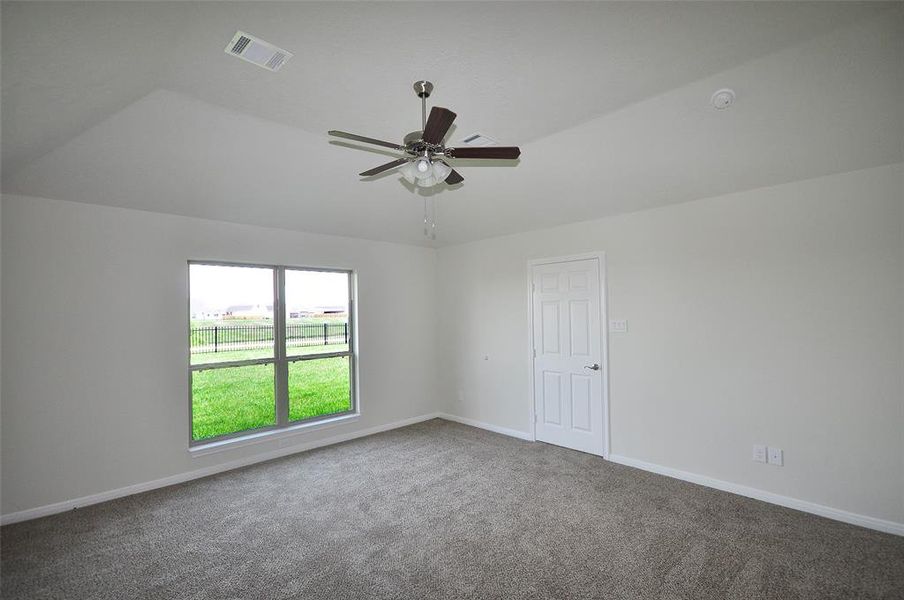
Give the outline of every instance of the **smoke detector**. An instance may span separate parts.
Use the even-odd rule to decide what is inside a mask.
[[[725,88],[715,91],[711,98],[711,102],[715,109],[722,110],[729,108],[734,102],[736,98],[735,92],[732,89]]]
[[[291,58],[293,54],[272,44],[238,30],[224,51],[229,54],[273,72],[277,71]]]

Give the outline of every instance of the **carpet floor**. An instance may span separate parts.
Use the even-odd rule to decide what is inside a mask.
[[[875,532],[610,463],[593,456],[540,443],[529,443],[449,422],[436,420],[53,516],[3,527],[0,536],[0,582],[4,599],[361,599],[503,598],[712,599],[904,599],[904,538]]]

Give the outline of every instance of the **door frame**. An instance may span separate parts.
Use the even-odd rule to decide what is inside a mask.
[[[527,351],[530,367],[530,406],[531,440],[536,441],[537,410],[535,388],[534,324],[533,305],[533,274],[535,266],[592,259],[596,259],[598,263],[600,288],[600,334],[601,362],[603,366],[602,399],[603,425],[602,433],[604,437],[602,458],[609,460],[611,445],[609,405],[609,393],[610,381],[608,339],[608,290],[606,256],[604,251],[528,260],[526,270],[527,274],[528,326],[528,344]]]

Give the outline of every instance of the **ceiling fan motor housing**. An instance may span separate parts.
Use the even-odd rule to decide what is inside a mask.
[[[408,133],[403,139],[403,143],[405,146],[409,146],[418,141],[422,141],[423,132],[419,130]]]

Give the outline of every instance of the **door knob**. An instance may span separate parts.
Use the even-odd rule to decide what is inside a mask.
[[[586,369],[590,369],[596,371],[600,370],[601,366],[597,363],[592,364],[594,365],[585,365],[584,368]]]

